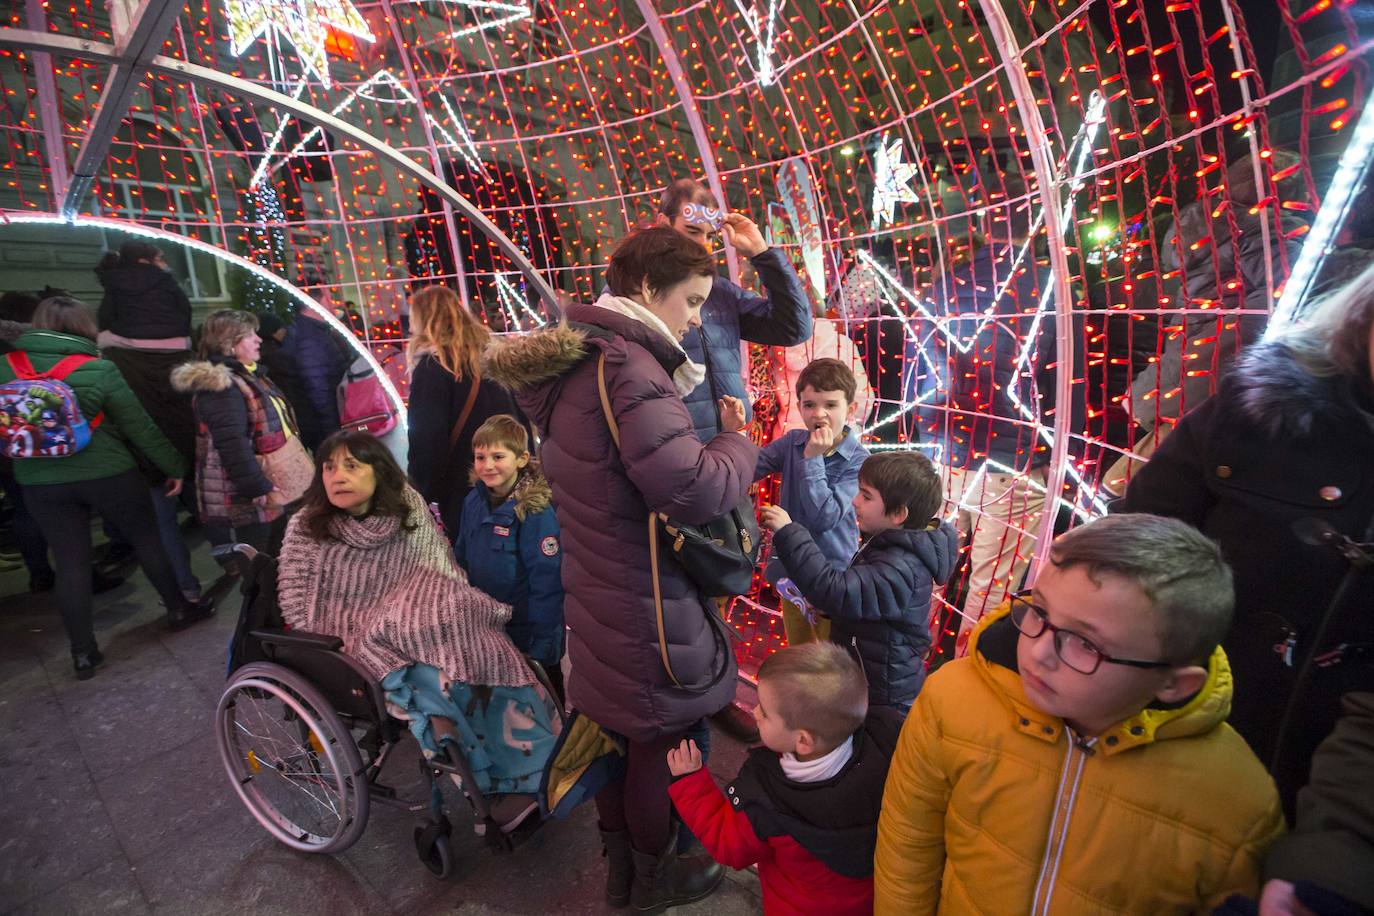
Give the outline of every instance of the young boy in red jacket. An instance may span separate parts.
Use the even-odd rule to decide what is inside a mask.
[[[884,783],[901,724],[900,714],[889,708],[868,708],[868,687],[858,663],[843,647],[826,641],[785,648],[768,657],[759,669],[756,718],[764,747],[754,748],[732,784],[724,794],[704,768],[696,743],[687,740],[668,754],[669,769],[677,779],[670,788],[672,801],[683,820],[717,862],[739,869],[758,864],[765,914],[871,914],[873,906],[872,864]]]

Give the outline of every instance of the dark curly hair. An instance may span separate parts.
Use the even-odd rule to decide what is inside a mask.
[[[624,237],[614,248],[606,274],[607,285],[612,295],[628,297],[639,294],[646,284],[650,292],[657,294],[693,276],[716,276],[715,262],[704,247],[673,229],[665,227],[653,227],[638,230]]]
[[[367,432],[347,429],[336,432],[325,439],[316,451],[314,477],[302,500],[300,512],[302,526],[306,535],[315,541],[332,538],[328,528],[330,519],[341,511],[329,501],[323,480],[323,464],[340,449],[347,450],[354,459],[373,468],[377,485],[367,515],[400,518],[405,530],[412,530],[418,525],[407,519],[410,511],[404,499],[404,492],[408,482],[405,474],[387,447],[375,436]]]

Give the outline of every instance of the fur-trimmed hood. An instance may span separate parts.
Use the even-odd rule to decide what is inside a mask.
[[[552,494],[551,487],[543,472],[538,460],[532,460],[521,472],[511,495],[516,501],[514,509],[517,519],[524,521],[528,515],[536,514],[548,508],[552,503]],[[477,476],[474,469],[469,469],[469,483],[482,491],[484,498],[487,494],[486,486]]]
[[[1238,400],[1245,413],[1273,439],[1310,436],[1316,426],[1346,422],[1367,422],[1354,400],[1346,379],[1340,376],[1326,377],[1313,376],[1299,363],[1290,349],[1281,342],[1258,343],[1247,349],[1238,361],[1229,381],[1238,387]]]
[[[563,323],[531,334],[495,340],[488,348],[484,356],[483,374],[512,392],[518,393],[554,381],[567,373],[591,354],[585,344],[586,334]]]
[[[193,394],[200,392],[215,392],[227,390],[233,385],[233,372],[226,363],[217,363],[206,360],[197,360],[177,366],[171,374],[171,381],[174,389],[182,393]]]
[[[12,346],[16,344],[18,338],[28,331],[32,330],[32,325],[8,320],[0,320],[0,340]]]

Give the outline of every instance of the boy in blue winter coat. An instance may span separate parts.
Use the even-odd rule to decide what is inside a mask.
[[[853,371],[838,359],[822,358],[810,362],[797,377],[795,387],[804,428],[790,430],[759,451],[755,480],[780,472],[781,478],[778,506],[809,533],[821,555],[832,564],[847,565],[858,547],[859,535],[853,502],[859,490],[859,472],[870,453],[860,444],[857,432],[845,425],[852,417],[857,384]],[[781,607],[788,645],[828,638],[830,623],[823,619],[811,624],[796,605],[784,598]],[[776,549],[764,572],[769,583],[775,586],[786,575]]]
[[[952,525],[936,516],[943,502],[943,486],[929,459],[915,452],[888,452],[869,457],[859,471],[859,491],[853,502],[857,526],[865,541],[848,566],[827,560],[806,528],[793,522],[783,507],[765,506],[760,517],[764,525],[775,532],[773,544],[781,565],[808,602],[831,621],[830,640],[857,650],[868,678],[870,705],[894,707],[905,713],[914,701],[925,678],[924,659],[931,642],[928,623],[934,588],[947,582],[957,562],[958,534]]]
[[[475,587],[514,608],[505,630],[516,647],[543,666],[561,703],[565,700],[561,667],[565,636],[559,529],[551,499],[551,489],[537,463],[531,461],[526,428],[512,416],[501,413],[486,420],[473,435],[474,486],[465,501],[454,549],[457,560]]]

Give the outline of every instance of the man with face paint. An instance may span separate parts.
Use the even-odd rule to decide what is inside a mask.
[[[707,442],[720,430],[714,405],[721,397],[732,396],[744,401],[748,417],[751,405],[743,384],[742,341],[780,347],[793,346],[809,340],[813,333],[811,308],[801,280],[786,253],[767,245],[757,225],[744,214],[725,212],[711,191],[696,180],[683,178],[671,183],[663,192],[656,221],[713,250],[719,237],[750,261],[766,295],[749,292],[722,276],[715,277],[709,298],[702,309],[700,330],[687,334],[682,343],[691,361],[707,366],[707,381],[684,398],[699,438]]]

